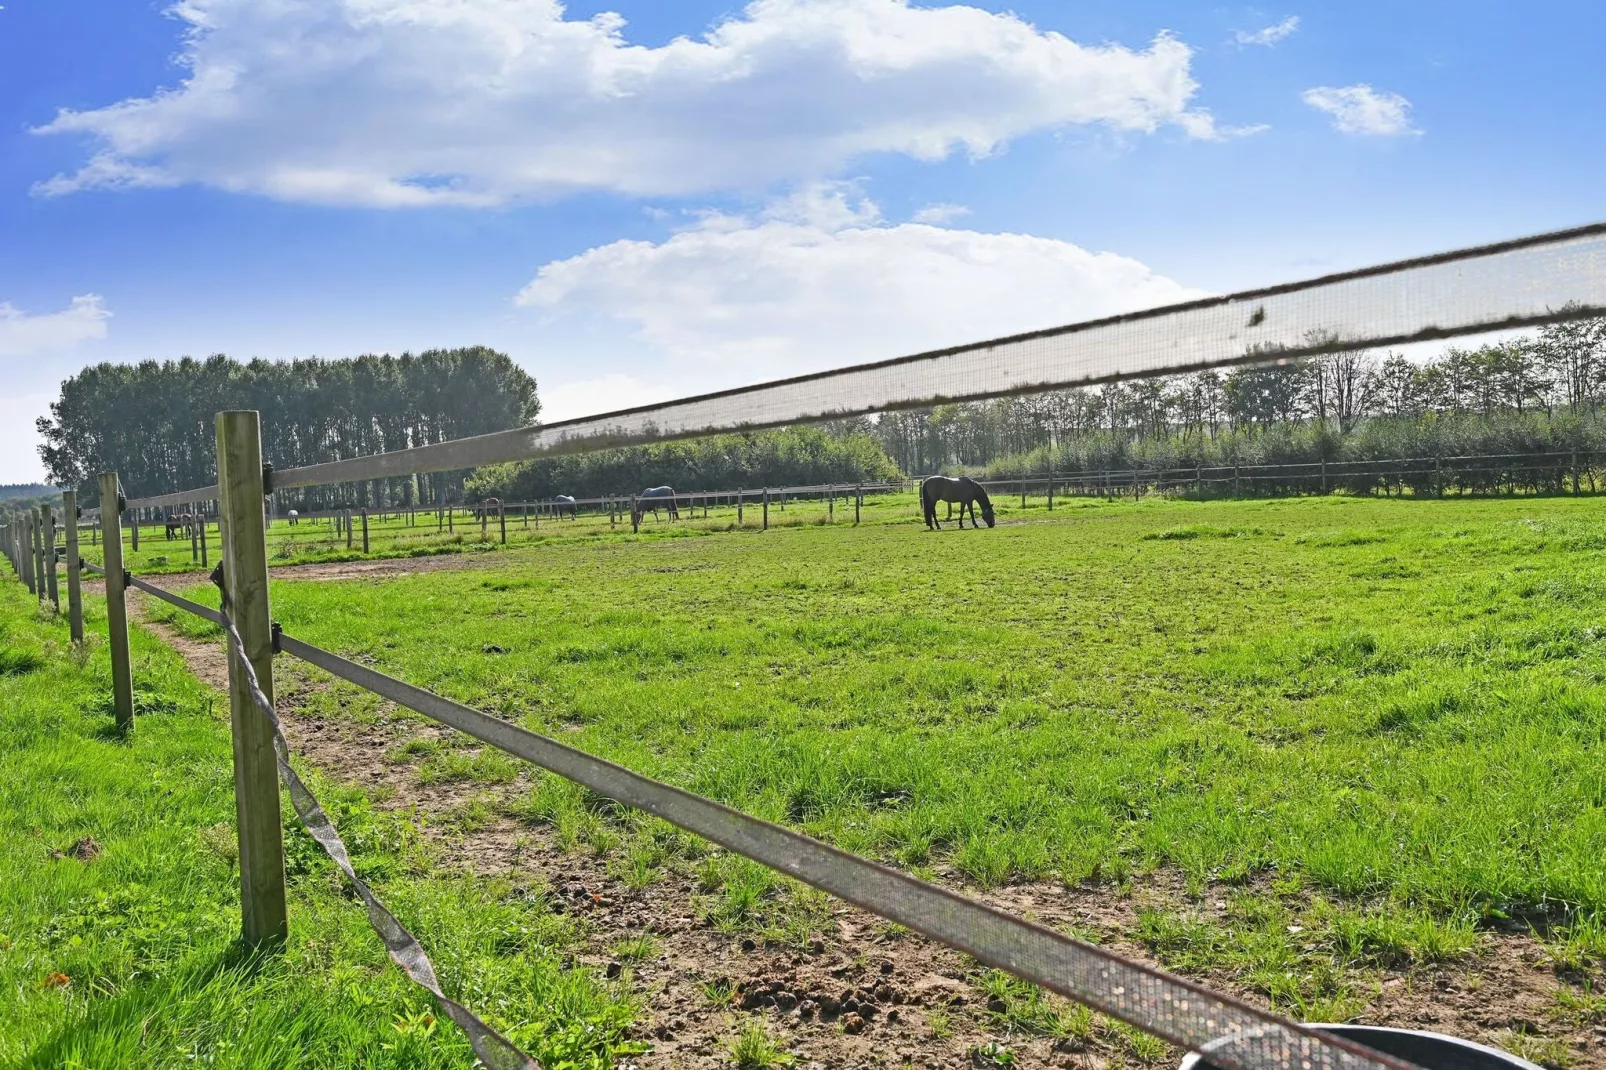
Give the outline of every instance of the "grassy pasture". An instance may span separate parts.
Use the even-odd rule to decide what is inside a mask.
[[[1555,1020],[1601,1022],[1606,981],[1606,676],[1606,506],[1589,499],[1402,501],[1335,498],[1256,502],[1062,502],[1053,514],[1003,501],[997,530],[924,533],[910,501],[883,503],[874,523],[828,530],[806,519],[763,534],[684,525],[637,536],[571,535],[481,558],[482,567],[387,578],[276,581],[274,615],[291,633],[671,781],[914,870],[985,887],[1027,878],[1088,883],[1120,896],[1158,870],[1178,873],[1211,910],[1146,910],[1133,934],[1171,966],[1231,975],[1293,1013],[1321,1021],[1347,1017],[1364,1007],[1388,970],[1475,957],[1485,924],[1532,921],[1556,964],[1578,980],[1557,990]],[[620,878],[639,887],[667,867],[694,866],[715,924],[781,941],[813,938],[830,912],[754,865],[700,851],[551,777],[536,776],[505,805],[512,816],[554,828],[559,842],[607,856]],[[427,783],[518,784],[516,762],[421,735],[392,754]],[[319,717],[358,725],[394,716],[370,696],[338,684],[299,695]],[[1000,994],[1009,1021],[1027,1032],[1049,1029],[1033,992]],[[174,617],[186,632],[205,634],[204,621]]]
[[[82,655],[69,648],[65,619],[42,615],[8,569],[0,588],[0,1066],[56,1070],[122,1067],[380,1068],[461,1067],[472,1061],[466,1040],[389,963],[365,916],[311,840],[295,828],[287,829],[292,939],[283,955],[254,961],[237,949],[239,917],[227,714],[168,648],[140,631],[132,635],[139,726],[128,742],[112,730],[108,663],[99,600],[87,599],[93,641]],[[318,781],[313,779],[365,875],[429,948],[445,985],[504,1025],[548,1066],[602,1067],[617,1053],[640,1050],[623,1036],[636,1011],[624,988],[562,961],[578,938],[571,922],[549,912],[542,897],[517,894],[502,882],[467,880],[440,867],[413,820],[377,811],[363,794]]]
[[[831,530],[815,527],[699,538],[576,539],[485,560],[486,568],[369,581],[277,583],[275,614],[288,631],[637,768],[855,849],[917,868],[951,866],[982,886],[1018,878],[1115,881],[1158,866],[1176,867],[1193,883],[1305,885],[1331,895],[1363,922],[1377,912],[1455,929],[1503,912],[1557,911],[1597,948],[1606,892],[1606,620],[1606,511],[1592,499],[1385,501],[1334,498],[1238,503],[1074,501],[991,531],[924,533],[915,519]],[[528,810],[559,821],[585,803],[561,784],[542,782]],[[340,686],[325,696],[329,716],[370,716],[373,702]]]
[[[279,565],[432,556],[442,554],[486,552],[503,549],[500,524],[493,514],[483,524],[468,509],[455,509],[450,526],[433,512],[419,512],[411,523],[405,515],[374,512],[369,518],[369,554],[362,553],[361,517],[354,511],[350,546],[344,532],[337,533],[332,518],[303,519],[294,528],[280,516],[266,533],[270,564]],[[630,534],[628,501],[612,525],[607,513],[583,512],[574,518],[527,517],[511,506],[506,516],[507,548]],[[682,520],[671,525],[664,514],[645,516],[641,534],[656,537],[762,528],[762,505],[750,500],[739,517],[735,506],[682,506]],[[140,550],[133,551],[131,529],[123,528],[125,566],[144,575],[177,573],[201,568],[187,537],[167,540],[163,524],[140,525]],[[775,528],[822,524],[832,520],[844,526],[852,523],[853,503],[837,499],[834,516],[822,500],[813,499],[771,504],[770,527]],[[913,494],[867,496],[861,520],[866,523],[905,519]],[[85,559],[99,565],[104,557],[85,529],[81,548]],[[216,563],[219,546],[216,523],[208,526],[209,562]],[[1046,511],[1046,498],[1029,501],[1029,507]]]

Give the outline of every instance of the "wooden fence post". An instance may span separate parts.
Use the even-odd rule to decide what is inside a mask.
[[[745,493],[744,489],[739,488],[737,492],[737,499],[738,527],[744,526],[744,503]]]
[[[834,512],[835,490],[834,485],[827,488],[828,504],[828,523],[834,523]]]
[[[1055,476],[1052,469],[1048,477],[1047,494],[1047,510],[1052,513],[1054,505],[1054,490]]]
[[[49,595],[45,561],[45,513],[41,508],[33,513],[33,554],[37,597],[40,602],[46,601]]]
[[[370,550],[369,518],[367,508],[364,508],[361,513],[362,539],[363,548],[362,551],[365,556],[369,554]]]
[[[1573,493],[1575,497],[1579,495],[1580,491],[1580,479],[1577,448],[1573,448],[1571,456],[1571,469]]]
[[[630,499],[631,515],[631,520],[633,533],[639,531],[640,514],[636,495],[632,494]]]
[[[354,548],[354,533],[352,523],[352,511],[347,507],[343,512],[342,520],[344,525],[346,540],[346,547],[349,551]]]
[[[762,530],[767,531],[768,527],[769,509],[770,493],[767,487],[763,489],[763,498],[762,496],[763,507]]]
[[[197,517],[201,564],[204,569],[209,567],[209,556],[206,509],[207,503],[203,502],[200,506]],[[266,523],[266,510],[265,512],[265,525]]]
[[[123,504],[116,472],[106,472],[99,477],[108,627],[109,650],[112,669],[115,725],[126,734],[133,730],[134,719],[131,665],[127,627],[121,529]]]
[[[41,530],[43,536],[49,599],[56,612],[60,613],[60,604],[58,574],[58,559],[56,551],[56,527],[54,514],[48,504],[41,507]]]
[[[279,782],[271,725],[256,706],[243,668],[231,644],[229,655],[230,690],[240,874],[243,942],[250,948],[281,944],[288,935]],[[272,643],[265,536],[262,511],[263,487],[259,413],[253,411],[227,411],[216,416],[217,466],[223,527],[223,570],[231,617],[266,698],[273,700]]]
[[[500,531],[500,541],[504,546],[507,542],[507,528],[504,504],[499,499],[498,504],[498,515]]]
[[[132,521],[131,538],[131,549],[137,553],[139,549],[140,521],[140,509],[131,510]]]
[[[34,524],[33,511],[29,510],[21,514],[21,533],[19,551],[20,557],[19,568],[30,594],[38,595],[37,573],[34,548]]]
[[[78,524],[78,510],[75,490],[66,490],[63,494],[63,508],[65,520],[66,559],[70,636],[73,643],[83,643],[84,637],[80,578],[81,574],[79,555]]]
[[[1241,497],[1241,484],[1239,467],[1235,465],[1233,469],[1234,489],[1234,497]]]
[[[859,525],[861,516],[861,512],[863,497],[863,490],[862,485],[855,488],[855,503],[854,522],[855,526]]]

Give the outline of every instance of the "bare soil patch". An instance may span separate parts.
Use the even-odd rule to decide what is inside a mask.
[[[290,662],[277,675],[287,738],[296,752],[332,779],[368,789],[379,807],[418,813],[446,861],[476,875],[502,877],[527,894],[546,894],[554,910],[583,919],[584,962],[630,983],[643,1003],[641,1035],[654,1049],[629,1065],[686,1069],[734,1065],[731,1041],[750,1021],[757,1020],[800,1067],[958,1067],[978,1066],[1067,1067],[1100,1070],[1116,1065],[1174,1066],[1180,1053],[1135,1044],[1127,1034],[1099,1020],[1085,1034],[1058,1038],[1017,1031],[1004,1005],[979,986],[985,972],[967,957],[836,901],[819,937],[799,946],[776,946],[714,928],[699,911],[696,876],[673,867],[643,890],[632,890],[609,871],[608,861],[584,850],[560,850],[552,831],[496,815],[472,832],[455,826],[453,812],[476,801],[490,801],[493,813],[525,788],[522,777],[512,784],[418,783],[416,763],[395,760],[396,748],[414,737],[447,739],[453,730],[404,718],[363,725],[304,715],[305,692],[324,685]],[[1476,955],[1453,965],[1367,973],[1371,989],[1360,1022],[1439,1031],[1518,1051],[1555,1068],[1606,1068],[1606,1021],[1559,1016],[1558,992],[1606,991],[1606,976],[1578,977],[1558,970],[1542,942],[1526,931],[1486,932]],[[1133,959],[1153,963],[1156,957],[1134,937],[1144,908],[1184,910],[1223,921],[1224,890],[1209,888],[1191,897],[1178,875],[1159,871],[1120,888],[1039,882],[966,893],[1048,926],[1087,935]],[[200,680],[226,691],[227,667],[220,642],[190,639],[144,616],[141,596],[134,598],[135,616],[179,651]],[[388,575],[478,563],[452,557],[278,568],[275,573],[313,580]],[[1229,977],[1207,974],[1197,978],[1260,1005],[1267,1001]],[[617,949],[646,936],[653,955],[630,962]],[[197,582],[199,573],[163,577],[165,587]],[[962,887],[958,873],[941,872],[940,879]]]

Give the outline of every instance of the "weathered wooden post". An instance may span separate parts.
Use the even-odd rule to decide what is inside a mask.
[[[240,657],[230,644],[229,667],[243,939],[248,948],[281,944],[288,935],[279,782],[271,725],[255,704]],[[259,413],[252,411],[228,411],[216,416],[217,464],[223,532],[223,571],[228,610],[265,697],[273,701],[272,643],[265,535],[262,511],[263,487]]]
[[[198,562],[200,557],[199,539],[198,535],[199,527],[199,502],[190,502],[186,507],[190,517],[187,533],[189,537],[192,564]]]
[[[78,523],[79,511],[74,490],[68,490],[63,492],[63,508],[65,520],[67,585],[68,591],[69,621],[71,641],[82,644],[84,637],[81,592],[81,572],[79,556]]]
[[[209,567],[209,557],[207,530],[207,519],[205,515],[207,503],[203,502],[198,505],[196,516],[200,554],[200,559],[203,569]]]
[[[367,508],[363,508],[361,512],[362,542],[362,551],[364,555],[368,555],[370,551],[369,517]]]
[[[32,509],[22,513],[20,522],[22,526],[19,549],[19,570],[30,593],[37,596],[38,589],[34,547],[34,528],[35,524]]]
[[[134,722],[131,664],[127,627],[123,557],[122,553],[121,518],[124,507],[116,472],[106,472],[99,476],[100,510],[104,547],[104,563],[109,645],[113,682],[114,715],[117,727],[125,733],[133,732]]]
[[[1048,477],[1047,490],[1047,511],[1052,512],[1054,505],[1054,492],[1055,476],[1052,469]]]
[[[636,495],[632,494],[630,499],[632,528],[633,532],[639,532],[640,514]]]
[[[1233,469],[1234,491],[1234,497],[1241,497],[1241,481],[1239,468],[1236,464]]]
[[[737,499],[738,527],[744,526],[744,514],[743,510],[745,493],[744,489],[738,489],[737,494]]]
[[[60,611],[58,572],[58,560],[56,550],[56,526],[53,512],[48,504],[41,506],[41,529],[45,544],[44,546],[49,599],[56,612]]]
[[[1321,473],[1321,490],[1323,495],[1329,494],[1329,486],[1327,470],[1327,461],[1324,456],[1320,461]]]
[[[141,511],[138,508],[131,510],[132,525],[131,534],[131,547],[134,552],[138,552],[139,548],[139,543]]]
[[[834,486],[827,487],[828,505],[828,523],[834,523],[834,505],[835,497]]]
[[[500,533],[500,540],[503,545],[507,545],[507,528],[504,504],[498,499],[498,514]]]
[[[861,511],[863,499],[863,485],[856,487],[854,521],[855,526],[859,525],[861,517]]]
[[[33,515],[33,555],[37,596],[40,602],[46,601],[49,595],[45,561],[45,513],[41,510],[36,510]]]
[[[770,495],[770,491],[766,486],[762,493],[762,506],[763,510],[762,517],[762,530],[767,531],[768,527]]]
[[[351,509],[347,508],[343,510],[343,522],[345,529],[346,543],[346,547],[349,551],[354,548],[354,535],[352,523],[352,513]]]

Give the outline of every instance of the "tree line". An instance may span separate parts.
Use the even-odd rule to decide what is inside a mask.
[[[227,356],[91,366],[64,382],[48,418],[39,419],[40,453],[52,482],[77,489],[85,505],[98,503],[97,473],[115,469],[128,497],[142,497],[208,485],[216,480],[214,414],[229,408],[261,411],[264,458],[282,469],[407,448],[501,430],[534,422],[539,410],[535,381],[505,354],[481,347],[355,358],[235,361]],[[286,492],[279,503],[286,508],[317,508],[340,504],[400,505],[434,501],[441,492],[458,497],[465,472],[376,481],[359,487],[320,487]]]
[[[1272,363],[882,415],[870,428],[899,467],[912,473],[961,468],[996,477],[1134,467],[1277,463],[1412,456],[1527,453],[1606,448],[1601,412],[1606,396],[1606,318],[1547,326],[1528,337],[1448,349],[1425,363],[1357,348],[1280,364]],[[1335,336],[1315,334],[1307,339],[1314,344],[1342,344]]]

